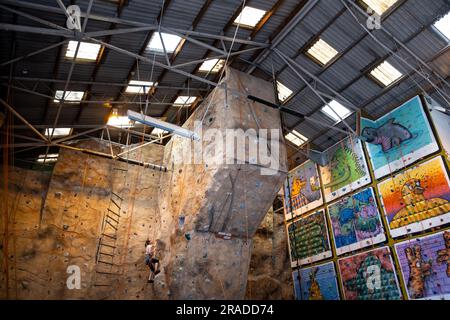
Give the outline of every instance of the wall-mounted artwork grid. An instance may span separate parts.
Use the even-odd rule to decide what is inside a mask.
[[[351,192],[370,183],[371,180],[369,171],[360,140],[349,137],[336,144],[325,151],[328,165],[320,167],[320,171],[324,190],[324,194],[326,202],[334,201],[333,200]]]
[[[332,257],[332,252],[329,239],[324,209],[318,211],[303,217],[301,217],[287,224],[287,228],[289,237],[289,242],[291,265],[293,267],[311,263]]]
[[[382,247],[338,260],[338,263],[344,297],[347,300],[400,300],[402,297],[393,262],[389,247]]]
[[[421,98],[417,96],[375,121],[363,118],[361,118],[361,135],[367,139],[366,146],[374,174],[377,179],[392,173],[440,149],[434,136],[421,102]]]
[[[378,184],[378,189],[383,211],[386,217],[392,238],[404,235],[423,231],[435,227],[446,224],[450,222],[450,183],[447,171],[441,157],[436,157],[410,169],[402,172]]]
[[[406,286],[409,299],[450,299],[450,231],[444,231],[427,236],[410,240],[396,244],[395,247],[401,270],[404,282]]]
[[[311,161],[307,161],[294,169],[289,173],[284,186],[284,202],[286,206],[285,213],[286,221],[314,209],[323,204],[322,191],[321,193],[319,173],[317,169],[317,165]]]
[[[328,206],[328,214],[330,219],[335,248],[338,255],[377,244],[386,240],[383,226],[374,193],[372,188],[367,188],[349,196],[343,198]]]
[[[340,300],[335,268],[333,262],[330,262],[322,264],[316,266],[297,270],[292,273],[296,300]]]

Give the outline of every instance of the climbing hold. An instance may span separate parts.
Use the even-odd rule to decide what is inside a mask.
[[[179,216],[178,223],[180,231],[181,230],[183,229],[185,221],[185,216]]]
[[[187,240],[191,240],[191,235],[189,233],[185,233],[185,237]]]

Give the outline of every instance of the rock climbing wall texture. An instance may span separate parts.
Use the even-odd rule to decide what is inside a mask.
[[[200,144],[206,161],[196,164],[186,163],[186,150],[192,147],[197,155],[196,143],[181,137],[175,137],[166,145],[164,163],[170,170],[166,179],[161,181],[160,208],[161,213],[160,240],[171,256],[161,253],[165,262],[163,272],[171,298],[196,299],[210,298],[242,299],[245,295],[248,269],[252,245],[252,238],[271,205],[286,176],[286,156],[282,135],[270,135],[266,141],[250,130],[249,139],[242,145],[236,144],[237,148],[244,146],[246,151],[241,154],[216,152],[220,138],[208,139],[203,135]],[[201,128],[205,135],[210,128],[223,137],[227,129],[241,129],[247,133],[251,128],[255,132],[261,129],[274,129],[280,131],[281,127],[279,111],[248,100],[246,96],[251,94],[272,102],[274,101],[273,88],[271,84],[243,73],[228,68],[222,83],[228,90],[217,88],[196,110],[183,126],[196,131],[200,126],[197,121],[202,121]],[[276,164],[270,175],[261,175],[261,168],[268,168],[259,158],[252,164],[249,160],[250,141],[266,146],[271,143],[271,139],[276,139],[280,147],[278,152],[272,148],[271,158]],[[220,232],[232,235],[230,240],[220,238]]]
[[[270,299],[293,299],[292,280],[290,269],[290,265],[289,254],[287,248],[287,242],[286,231],[283,213],[275,213],[271,208],[256,232],[253,238],[253,246],[248,275],[247,286],[245,298],[261,300]]]

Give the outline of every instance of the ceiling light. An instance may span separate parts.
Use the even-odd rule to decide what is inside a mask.
[[[170,53],[174,52],[181,40],[181,37],[180,37],[176,35],[166,33],[162,33],[160,38],[159,32],[154,32],[152,37],[149,43],[148,47],[151,51],[160,53],[164,53],[164,48],[165,46],[166,53]],[[162,37],[164,43],[164,47],[163,46],[161,40]]]
[[[336,50],[326,42],[320,38],[307,50],[307,54],[314,58],[314,59],[320,63],[320,64],[325,65],[331,60],[338,54],[338,51]]]
[[[53,137],[57,137],[68,136],[71,134],[72,130],[72,128],[55,128],[54,131]],[[53,128],[46,128],[45,131],[45,135],[46,137],[50,137]]]
[[[234,24],[238,24],[242,26],[246,26],[252,28],[256,26],[262,18],[265,15],[266,11],[248,6],[245,6],[241,12],[238,16],[234,21]]]
[[[190,106],[197,98],[198,97],[192,96],[178,96],[174,103],[174,105],[181,106]]]
[[[362,0],[363,2],[380,16],[386,11],[393,5],[398,1],[396,0]]]
[[[277,81],[277,87],[278,95],[278,99],[282,102],[286,101],[292,94],[294,92],[288,88],[281,83],[282,82]]]
[[[69,103],[78,103],[83,99],[84,95],[84,91],[66,91],[64,101],[62,102]],[[57,90],[55,93],[54,101],[55,103],[59,103],[63,96],[63,90]]]
[[[44,154],[42,154],[38,156],[37,162],[42,163],[52,163],[57,161],[59,154],[47,154],[47,156]]]
[[[373,77],[385,86],[388,86],[402,76],[402,73],[400,72],[394,67],[386,61],[385,61],[379,65],[369,73]]]
[[[327,116],[335,121],[339,122],[347,117],[351,114],[351,111],[335,100],[333,100],[330,102],[321,109]]]
[[[100,51],[101,45],[93,43],[85,42],[80,42],[80,44],[76,59],[89,60],[94,61],[97,59],[99,51]],[[75,54],[78,42],[78,41],[71,40],[68,45],[67,48],[65,57],[69,58],[73,58]]]
[[[434,27],[448,39],[446,40],[450,40],[450,12],[448,12],[448,13],[436,22],[434,23]]]
[[[216,73],[220,71],[224,65],[225,60],[221,59],[211,59],[203,62],[199,69],[200,72],[205,72]]]
[[[154,84],[153,82],[147,81],[130,80],[128,86],[127,85],[125,92],[127,93],[146,94],[150,91],[149,90]]]
[[[289,133],[285,136],[286,139],[298,147],[308,141],[308,138],[301,134],[295,130],[291,130],[293,131]]]

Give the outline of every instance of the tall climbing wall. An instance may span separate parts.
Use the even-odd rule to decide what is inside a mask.
[[[207,299],[244,299],[253,236],[271,205],[286,176],[286,159],[284,142],[280,131],[281,127],[279,111],[249,100],[245,97],[250,94],[274,102],[274,97],[272,84],[231,69],[227,69],[225,78],[221,83],[222,88],[216,88],[184,124],[185,128],[192,130],[202,129],[203,135],[199,143],[204,157],[200,163],[189,163],[189,155],[198,154],[195,142],[182,137],[175,137],[166,145],[164,163],[170,171],[161,182],[160,203],[161,217],[160,221],[159,246],[166,248],[160,254],[164,267],[155,288],[163,281],[168,287],[168,295],[175,299]],[[247,131],[252,128],[257,134],[249,132],[246,142],[236,144],[237,148],[245,147],[243,154],[217,151],[218,144],[222,143],[227,129]],[[279,150],[270,149],[270,156],[277,168],[269,170],[271,175],[263,175],[260,170],[269,166],[258,159],[249,159],[249,153],[252,147],[258,143],[262,146],[271,145],[272,139],[279,143]],[[259,135],[259,129],[275,129],[279,135],[272,134],[265,140]],[[212,132],[215,138],[205,137]],[[191,147],[194,152],[185,152]]]

